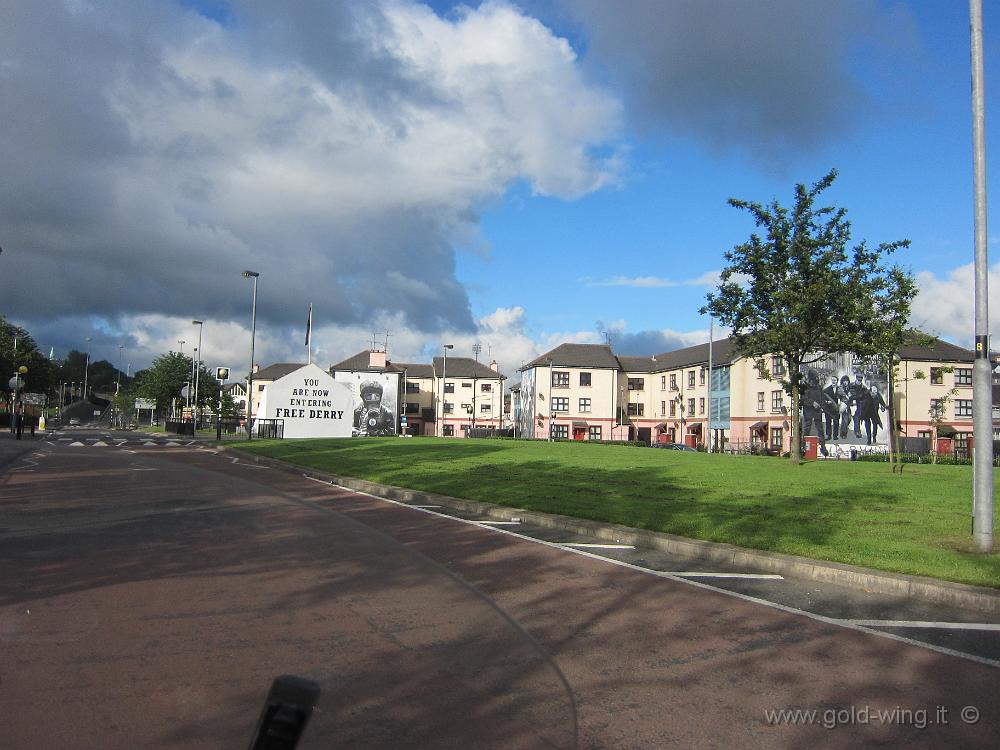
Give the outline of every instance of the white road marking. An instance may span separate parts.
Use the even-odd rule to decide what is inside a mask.
[[[187,446],[195,445],[197,441],[192,440],[192,441],[187,442],[186,445]]]
[[[780,580],[784,580],[783,576],[775,574],[734,573],[728,572],[711,572],[689,571],[670,571],[670,575],[692,578],[724,578],[747,579]]]
[[[158,444],[154,442],[148,440],[144,442],[141,444],[144,446],[155,446]]]
[[[234,464],[238,463],[239,459],[238,457],[234,457],[231,463]]]
[[[887,627],[910,628],[941,629],[972,630],[1000,632],[1000,624],[994,623],[976,623],[954,622],[920,621],[874,620],[844,620],[843,622],[866,627]]]
[[[519,521],[475,521],[476,525],[487,526],[496,526],[515,525],[519,525],[522,523]]]
[[[54,446],[57,445],[53,442],[48,440],[44,441],[50,445]]]
[[[136,451],[128,449],[122,449],[122,452],[130,454],[134,454],[137,452]]]
[[[436,505],[413,505],[409,507],[412,507],[424,509],[431,508],[440,508],[444,506]]]
[[[612,549],[635,549],[634,545],[614,544],[584,543],[564,543],[564,546],[578,548]]]
[[[70,447],[85,447],[84,443],[77,441],[70,443]]]
[[[917,640],[849,621],[836,619],[753,596],[720,588],[696,580],[642,567],[623,561],[598,555],[583,549],[573,549],[560,544],[538,539],[505,529],[495,528],[495,533],[506,534],[525,541],[555,548],[602,562],[674,581],[791,614],[801,616],[826,624],[868,634],[1000,669],[1000,661]],[[347,491],[399,506],[411,508],[440,518],[483,528],[481,523],[455,517],[430,509],[425,509],[358,490]],[[321,483],[335,485],[331,482]]]
[[[94,443],[93,443],[92,447],[108,447],[108,444],[101,440],[99,440]]]
[[[142,467],[132,467],[133,472],[134,471],[158,471],[160,470],[156,468]]]
[[[175,441],[168,441],[168,442],[164,444],[169,447],[179,447],[182,445],[181,444]]]

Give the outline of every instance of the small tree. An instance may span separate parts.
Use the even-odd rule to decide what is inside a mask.
[[[751,212],[757,226],[765,230],[764,236],[753,233],[748,241],[725,253],[727,263],[717,290],[709,294],[701,313],[709,313],[730,328],[737,352],[762,364],[766,356],[779,356],[784,366],[784,375],[776,378],[791,397],[791,462],[800,462],[801,424],[799,414],[803,367],[833,353],[850,352],[867,356],[886,353],[884,348],[901,333],[916,291],[911,274],[897,267],[885,267],[882,258],[910,244],[908,240],[880,244],[872,250],[864,241],[847,250],[852,233],[843,208],[813,206],[818,196],[835,181],[835,169],[810,188],[802,184],[796,185],[794,207],[790,210],[773,201],[767,205],[730,198],[729,205]],[[762,373],[771,377],[766,367],[761,367]]]

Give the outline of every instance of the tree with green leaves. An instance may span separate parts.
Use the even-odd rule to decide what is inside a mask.
[[[172,351],[156,358],[148,369],[135,373],[135,390],[137,396],[155,401],[158,414],[166,413],[175,399],[180,399],[181,390],[190,378],[192,362],[190,357]]]
[[[731,338],[740,355],[754,359],[763,375],[777,380],[791,397],[791,462],[800,462],[801,424],[799,417],[804,367],[833,353],[851,352],[865,357],[897,350],[916,289],[910,272],[885,264],[885,257],[910,244],[908,240],[882,243],[873,249],[864,241],[849,248],[852,229],[844,208],[815,206],[818,198],[836,180],[837,170],[833,170],[812,186],[796,185],[794,206],[789,210],[774,200],[769,205],[730,198],[729,205],[750,212],[761,231],[725,254],[727,262],[717,289],[709,294],[701,313],[709,313],[732,331]],[[784,366],[783,376],[772,376],[764,358],[778,356]]]
[[[8,381],[19,367],[24,366],[28,368],[28,372],[24,379],[26,390],[30,392],[43,393],[50,396],[54,395],[54,387],[56,382],[55,369],[45,354],[39,350],[34,340],[26,329],[10,323],[0,315],[0,376],[3,386],[2,390],[6,390]]]

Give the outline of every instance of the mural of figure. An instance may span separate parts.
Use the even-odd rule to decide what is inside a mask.
[[[854,405],[853,419],[854,435],[856,439],[860,439],[862,421],[872,408],[870,404],[871,399],[871,395],[864,382],[864,375],[858,371],[855,382],[850,386],[848,406]]]
[[[360,384],[360,393],[363,403],[354,410],[353,436],[382,436],[395,434],[395,414],[382,405],[383,387],[380,383],[373,381],[366,381]]]
[[[850,410],[851,382],[849,376],[845,374],[840,379],[839,385],[842,396],[841,404],[840,439],[846,439],[848,435],[851,417]]]
[[[847,395],[841,388],[836,374],[830,374],[830,382],[823,390],[832,408],[825,414],[826,440],[835,440],[840,437],[841,423]]]
[[[870,395],[869,401],[870,403],[869,413],[866,417],[865,426],[867,445],[877,444],[878,429],[884,427],[879,412],[883,412],[887,411],[887,406],[880,392],[878,385],[873,382],[867,385]]]
[[[802,433],[803,437],[814,433],[819,439],[821,453],[825,456],[829,455],[826,443],[824,424],[824,416],[837,412],[837,407],[825,392],[815,371],[811,370],[807,373],[806,386],[802,395]]]

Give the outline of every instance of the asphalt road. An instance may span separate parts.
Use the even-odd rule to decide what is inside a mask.
[[[462,747],[708,748],[713,747],[995,747],[1000,721],[996,666],[746,600],[708,587],[507,534],[505,530],[374,499],[175,440],[83,431],[40,440],[6,466],[0,481],[0,702],[4,709],[4,748],[245,748],[272,677],[289,672],[316,680],[324,691],[301,748]],[[792,722],[769,712],[803,710]]]

